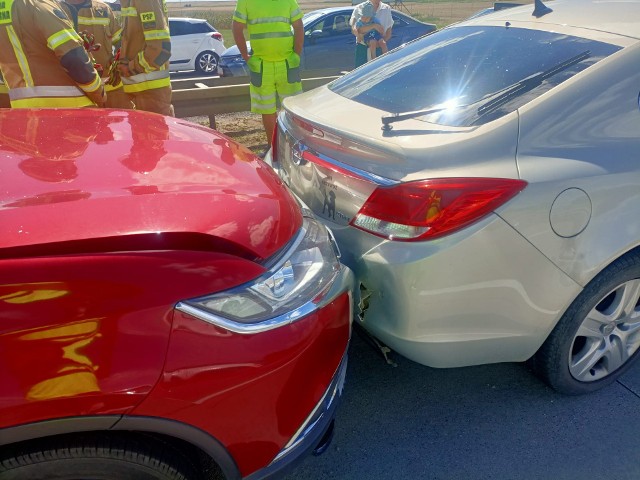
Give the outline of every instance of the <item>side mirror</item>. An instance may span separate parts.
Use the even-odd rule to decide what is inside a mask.
[[[322,30],[315,30],[313,31],[306,31],[305,34],[305,40],[309,39],[308,40],[310,44],[314,44],[318,38],[319,38],[323,36],[323,34]]]

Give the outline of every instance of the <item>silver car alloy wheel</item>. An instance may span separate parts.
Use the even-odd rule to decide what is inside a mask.
[[[572,376],[577,380],[583,382],[592,382],[603,378],[615,371],[627,362],[640,346],[640,279],[633,279],[619,285],[602,298],[583,320],[577,331],[572,343],[569,359],[569,369]]]
[[[210,52],[202,52],[198,57],[196,61],[196,66],[199,71],[205,73],[214,73],[217,71],[218,63],[218,57],[214,53]]]

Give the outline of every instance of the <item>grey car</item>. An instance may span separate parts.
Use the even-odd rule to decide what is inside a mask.
[[[536,372],[558,391],[569,394],[589,393],[613,381],[640,356],[640,1],[560,0],[543,5],[515,7],[454,25],[406,45],[318,89],[285,100],[278,121],[277,145],[267,158],[294,192],[333,230],[346,263],[357,273],[357,322],[383,344],[414,361],[434,367],[456,367],[496,362],[530,361]]]
[[[303,17],[305,39],[301,61],[302,70],[325,70],[333,69],[337,72],[352,70],[355,64],[355,37],[352,33],[349,22],[354,7],[330,7],[306,13]],[[388,44],[391,49],[436,30],[436,25],[421,22],[401,12],[395,10],[391,12],[394,22],[391,37]],[[226,77],[233,76],[243,76],[249,74],[248,68],[241,56],[238,47],[234,45],[226,50],[222,55],[219,63],[221,75]],[[247,46],[250,50],[250,41]]]

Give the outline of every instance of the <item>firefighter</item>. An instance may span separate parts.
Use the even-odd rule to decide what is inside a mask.
[[[169,59],[171,55],[171,45],[166,5],[165,0],[121,0],[121,12],[123,23],[122,43],[119,64],[119,68],[124,86],[124,91],[132,96],[136,109],[159,113],[173,116],[174,111],[171,102],[171,87],[169,73]]]
[[[103,106],[106,99],[105,90],[99,74],[95,69],[83,45],[83,41],[75,31],[69,19],[55,0],[0,0],[0,66],[8,89],[12,108],[43,107],[70,107]]]
[[[107,4],[97,0],[65,0],[61,4],[73,22],[76,31],[94,40],[96,49],[91,52],[95,62],[103,67],[102,77],[107,95],[106,107],[111,108],[132,109],[133,104],[129,95],[125,93],[119,75],[113,75],[118,70],[111,70],[112,75],[110,75],[110,67],[114,61],[114,47],[120,43],[122,30],[112,10]]]
[[[0,108],[10,108],[10,104],[8,92],[8,88],[5,83],[2,75],[0,71]]]

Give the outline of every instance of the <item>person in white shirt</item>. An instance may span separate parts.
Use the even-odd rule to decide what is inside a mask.
[[[361,19],[363,9],[366,4],[372,4],[375,13],[375,17],[382,27],[381,35],[387,44],[392,34],[393,22],[391,7],[380,0],[368,0],[357,5],[354,9],[349,22],[353,33],[356,37],[356,41],[355,68],[367,62],[368,58],[368,49],[362,38],[364,36],[358,33],[356,23]],[[371,30],[377,26],[370,26]]]

